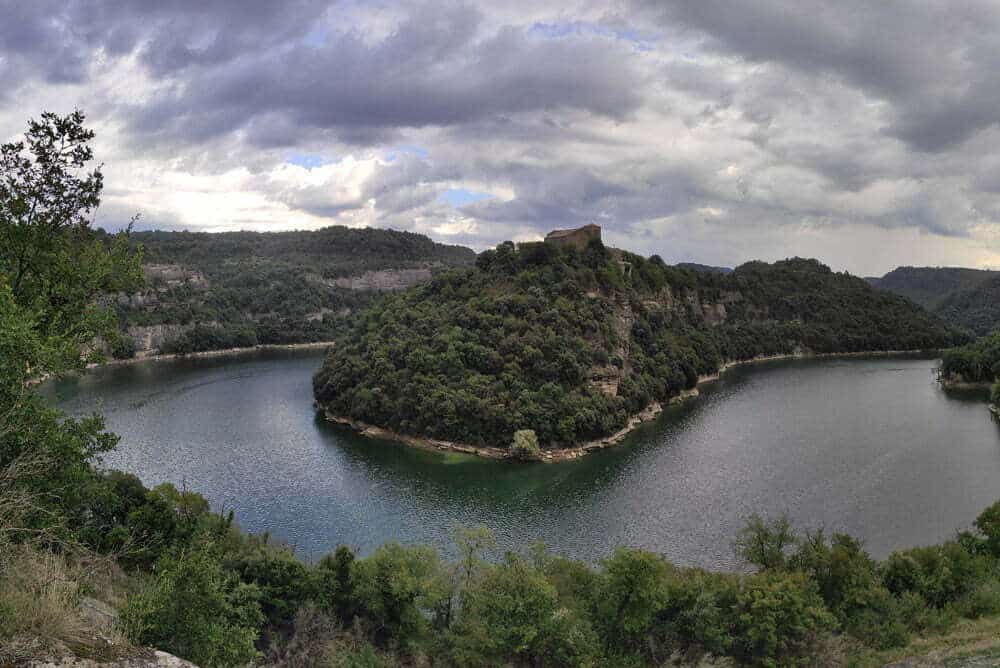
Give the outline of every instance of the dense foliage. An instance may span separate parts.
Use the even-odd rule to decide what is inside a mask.
[[[1000,332],[994,332],[965,345],[948,350],[943,353],[940,370],[943,377],[947,380],[954,382],[977,383],[991,383],[1000,377]]]
[[[544,447],[570,444],[606,435],[623,427],[630,416],[655,401],[663,402],[694,386],[699,376],[716,373],[725,361],[801,351],[821,353],[939,348],[962,340],[962,335],[902,297],[874,290],[861,279],[833,272],[816,261],[795,259],[770,264],[752,262],[729,273],[697,272],[609,249],[595,242],[582,252],[540,244],[504,244],[479,256],[476,269],[442,274],[425,286],[385,299],[359,315],[349,332],[340,339],[314,380],[315,398],[333,414],[384,426],[400,432],[506,448],[517,430],[533,430]]]
[[[876,287],[903,295],[928,309],[946,321],[968,329],[978,335],[985,335],[1000,325],[1000,272],[988,270],[950,267],[900,267],[880,278],[868,279]]]
[[[168,354],[268,344],[280,344],[331,340],[344,321],[344,314],[369,303],[377,292],[338,286],[335,280],[387,269],[439,269],[473,264],[474,253],[466,248],[435,243],[425,236],[406,232],[333,226],[314,231],[263,233],[248,232],[206,233],[153,231],[132,233],[132,243],[143,248],[149,285],[140,293],[120,296],[115,300],[123,335],[111,343],[116,356],[128,357],[135,352],[119,343],[129,327],[163,325],[177,329],[159,350]]]
[[[936,312],[947,321],[956,323],[971,330],[978,335],[984,335],[1000,327],[1000,276],[993,276],[974,288],[952,294],[937,307]]]
[[[902,295],[932,311],[936,310],[950,296],[976,288],[992,278],[1000,276],[1000,272],[958,267],[921,267],[903,266],[895,269],[881,277],[866,279],[875,287]]]
[[[371,665],[539,666],[662,665],[670,656],[724,655],[746,665],[787,665],[813,663],[839,631],[857,644],[881,649],[905,645],[915,633],[942,632],[958,619],[1000,614],[1000,502],[980,514],[974,529],[945,544],[899,551],[880,563],[870,557],[856,539],[818,531],[795,536],[784,523],[755,522],[741,536],[738,546],[767,545],[763,553],[748,548],[742,555],[761,570],[751,576],[677,567],[647,551],[619,548],[596,567],[550,554],[539,546],[489,561],[490,533],[482,529],[456,533],[460,560],[446,562],[431,548],[390,543],[361,558],[344,546],[310,566],[298,560],[288,549],[236,531],[229,520],[210,513],[200,497],[165,486],[147,491],[132,476],[110,474],[94,477],[91,524],[113,530],[119,537],[154,546],[141,562],[128,562],[136,584],[122,612],[123,628],[135,642],[152,645],[209,666],[236,666],[253,659],[265,664],[339,666],[345,653]]]

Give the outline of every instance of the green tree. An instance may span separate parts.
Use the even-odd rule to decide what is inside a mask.
[[[536,459],[540,455],[540,451],[537,436],[534,430],[528,429],[523,429],[515,432],[510,448],[511,453],[516,457],[522,459]]]
[[[243,665],[252,660],[257,654],[254,644],[264,618],[257,603],[260,593],[257,587],[239,582],[232,574],[225,572],[209,545],[199,545],[193,549],[184,551],[177,557],[165,557],[158,562],[155,577],[147,586],[131,597],[121,614],[124,629],[133,642],[157,647],[192,661],[207,668]]]
[[[975,521],[975,527],[982,535],[986,541],[986,549],[995,557],[1000,558],[1000,501],[997,501],[981,513]]]
[[[808,665],[810,654],[821,635],[833,630],[836,625],[834,618],[826,609],[814,583],[806,575],[766,572],[748,578],[739,594],[736,605],[737,615],[736,641],[741,657],[745,660],[766,665]]]
[[[536,569],[519,556],[508,554],[503,563],[485,570],[464,593],[460,618],[451,637],[456,661],[461,664],[490,666],[512,662],[539,665],[585,665],[595,654],[596,638],[586,623],[567,609],[560,607],[555,587]]]
[[[769,523],[755,513],[738,533],[734,545],[735,553],[745,561],[765,570],[772,570],[784,568],[787,560],[787,551],[796,541],[788,519],[785,515]]]
[[[388,543],[375,551],[371,556],[355,562],[351,574],[351,584],[359,615],[370,625],[376,644],[385,646],[391,643],[403,647],[419,640],[429,626],[428,615],[439,603],[441,570],[437,552],[425,546],[405,547],[396,543]]]
[[[34,528],[66,518],[72,524],[81,522],[87,515],[81,494],[92,474],[89,463],[94,456],[113,447],[117,438],[103,431],[103,422],[97,417],[71,421],[49,407],[29,388],[29,380],[82,367],[95,338],[117,333],[113,314],[101,306],[101,295],[136,286],[141,280],[138,255],[129,248],[126,232],[105,243],[90,227],[88,217],[98,205],[102,182],[99,170],[81,174],[93,155],[87,143],[94,135],[83,126],[83,113],[75,112],[63,118],[46,112],[39,121],[31,121],[24,140],[0,145],[0,377],[0,471],[31,461],[34,474],[18,481],[27,491],[36,493],[42,507],[33,520]]]
[[[115,324],[111,313],[100,305],[97,296],[133,288],[142,282],[139,256],[130,249],[127,234],[117,235],[106,245],[90,227],[90,216],[99,205],[103,179],[100,169],[85,171],[94,154],[88,143],[95,134],[84,126],[84,115],[78,110],[64,117],[46,112],[39,121],[31,120],[24,140],[0,145],[0,281],[8,286],[15,302],[23,309],[51,352],[62,353],[62,362],[70,367],[79,363],[81,349],[98,336],[110,336]]]
[[[596,590],[592,616],[606,646],[619,651],[631,651],[639,646],[666,603],[666,583],[672,567],[659,556],[642,550],[618,548],[610,558],[603,561],[601,578]]]

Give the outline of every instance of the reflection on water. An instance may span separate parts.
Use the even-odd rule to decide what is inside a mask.
[[[735,532],[749,513],[787,513],[798,527],[823,526],[861,536],[878,557],[895,548],[937,541],[968,525],[980,510],[1000,496],[1000,433],[982,403],[982,393],[945,393],[934,382],[934,360],[897,359],[790,361],[733,369],[695,400],[668,409],[660,419],[637,430],[623,445],[559,465],[521,464],[434,453],[362,438],[317,418],[311,403],[311,374],[321,361],[320,354],[284,352],[240,358],[154,362],[102,369],[82,377],[50,383],[44,389],[71,414],[100,411],[123,440],[105,464],[136,473],[148,484],[170,481],[204,493],[216,508],[234,508],[243,527],[282,537],[313,558],[342,542],[366,552],[389,540],[432,543],[448,549],[454,526],[484,524],[495,530],[501,549],[516,549],[540,539],[562,554],[597,561],[619,543],[655,550],[680,563],[722,568],[734,566],[731,543]]]

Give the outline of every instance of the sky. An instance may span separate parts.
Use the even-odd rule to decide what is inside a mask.
[[[15,140],[41,111],[85,111],[107,184],[95,224],[114,230],[139,212],[141,229],[244,230],[311,229],[336,224],[409,230],[480,250],[505,240],[535,240],[551,229],[598,223],[610,245],[667,260],[734,266],[751,259],[816,257],[838,270],[877,276],[899,265],[1000,266],[1000,2],[955,3],[888,0],[680,0],[433,2],[274,0],[0,0],[0,141]]]

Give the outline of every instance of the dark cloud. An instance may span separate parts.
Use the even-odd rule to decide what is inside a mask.
[[[1000,122],[1000,6],[993,2],[939,3],[901,0],[825,2],[821,0],[762,0],[751,2],[730,2],[723,0],[636,2],[662,25],[687,28],[704,35],[706,47],[758,62],[772,62],[815,75],[833,75],[891,104],[894,114],[885,131],[921,151],[938,152],[962,142],[978,131]]]
[[[503,114],[543,110],[577,109],[621,120],[640,104],[639,81],[630,63],[628,52],[600,37],[578,40],[539,39],[520,29],[503,28],[481,40],[475,38],[481,24],[479,11],[457,4],[430,17],[417,11],[385,39],[370,45],[362,35],[349,31],[328,35],[321,45],[300,44],[277,53],[259,51],[221,67],[203,67],[190,72],[182,85],[163,92],[155,99],[129,111],[135,133],[196,142],[245,127],[250,140],[261,147],[293,143],[300,137],[296,134],[318,128],[335,131],[342,142],[364,144],[390,140],[398,128],[460,125]]]

